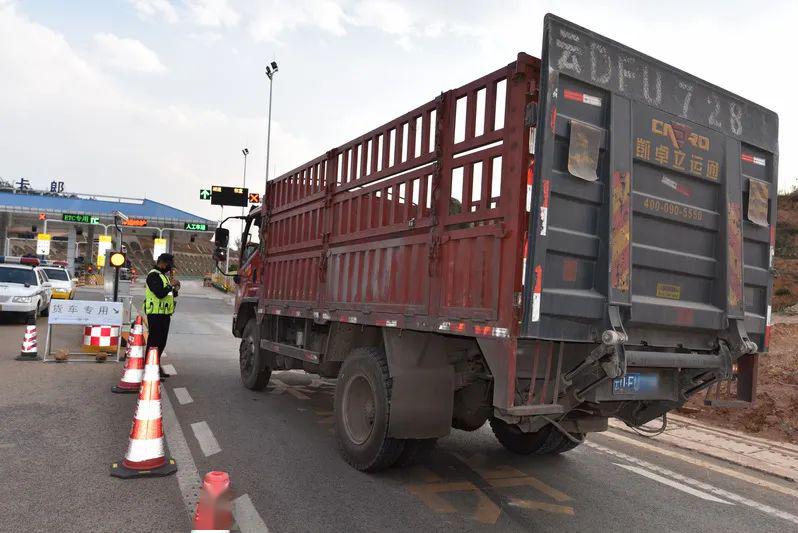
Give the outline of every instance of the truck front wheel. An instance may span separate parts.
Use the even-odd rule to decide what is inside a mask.
[[[266,364],[265,358],[260,349],[260,343],[257,320],[251,318],[246,325],[241,340],[239,352],[240,372],[242,382],[245,387],[251,390],[261,390],[268,384],[271,373],[271,369]]]
[[[493,417],[490,420],[490,425],[498,441],[507,449],[515,453],[523,455],[555,455],[575,448],[580,443],[572,441],[551,424],[545,426],[535,433],[524,433],[515,425],[507,423],[500,419]],[[584,439],[584,434],[570,434],[579,441]]]
[[[374,472],[390,467],[398,460],[404,449],[404,440],[388,437],[388,424],[390,411],[391,383],[387,360],[383,352],[375,348],[357,348],[347,357],[342,366],[338,378],[335,397],[335,413],[336,431],[341,451],[347,462],[360,471]]]

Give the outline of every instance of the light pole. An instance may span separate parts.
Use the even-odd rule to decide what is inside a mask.
[[[250,151],[246,147],[242,149],[243,159],[243,188],[246,189],[246,179],[247,161],[247,157]],[[241,234],[243,239],[244,220],[242,218],[241,225]],[[244,216],[245,214],[245,208],[246,207],[242,206],[241,215]]]
[[[266,67],[266,74],[269,79],[269,94],[268,117],[267,148],[266,157],[266,180],[268,183],[269,175],[270,142],[271,124],[272,96],[273,82],[273,78],[278,70],[278,64],[273,60],[270,65]]]

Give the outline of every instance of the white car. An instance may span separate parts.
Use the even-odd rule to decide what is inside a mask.
[[[43,270],[52,286],[52,298],[61,299],[73,299],[76,287],[76,282],[71,276],[68,270],[63,267],[46,264],[40,267]]]
[[[29,320],[34,319],[39,315],[48,316],[51,297],[51,284],[40,267],[34,265],[38,265],[38,260],[34,259],[25,261],[29,258],[21,258],[18,263],[8,261],[12,258],[6,258],[4,262],[0,262],[0,310],[4,313],[13,313],[23,315]]]

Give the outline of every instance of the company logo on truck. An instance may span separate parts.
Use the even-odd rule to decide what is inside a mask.
[[[695,148],[705,151],[709,151],[710,147],[710,141],[708,137],[693,132],[689,126],[679,123],[668,123],[652,117],[651,127],[651,131],[656,135],[667,137],[671,142],[674,148],[678,150],[683,149],[687,142]]]

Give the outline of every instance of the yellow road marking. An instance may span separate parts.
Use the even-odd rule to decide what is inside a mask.
[[[427,483],[440,482],[443,480],[439,475],[424,467],[419,465],[411,467],[408,472],[412,477],[421,479]]]
[[[619,441],[663,455],[714,471],[755,485],[798,498],[798,490],[793,489],[728,468],[672,451],[649,444],[638,441],[632,438],[610,432],[603,432],[602,436]]]
[[[444,513],[456,513],[456,508],[444,499],[440,497],[439,493],[459,492],[468,491],[475,493],[478,500],[474,518],[481,523],[494,524],[498,519],[502,510],[477,487],[469,481],[459,481],[461,482],[431,483],[409,486],[408,490],[434,511]]]
[[[529,475],[518,478],[507,478],[488,480],[493,487],[498,488],[525,486],[531,486],[555,500],[562,502],[571,500],[572,498],[566,494],[548,485],[535,477]]]
[[[552,513],[564,514],[574,516],[575,514],[573,508],[569,506],[565,506],[537,501],[525,500],[511,498],[507,504],[511,506],[527,509],[539,510]]]
[[[311,398],[293,387],[289,386],[284,390],[296,398],[302,400],[308,400]]]

